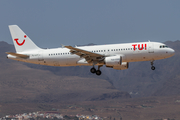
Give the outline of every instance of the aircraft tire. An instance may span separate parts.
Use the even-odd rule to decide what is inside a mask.
[[[153,70],[155,70],[155,67],[153,66],[150,68]]]
[[[96,69],[94,67],[90,69],[91,74],[92,73],[96,73]]]
[[[99,70],[97,70],[96,73],[96,75],[99,75],[97,76],[101,75],[101,71]]]

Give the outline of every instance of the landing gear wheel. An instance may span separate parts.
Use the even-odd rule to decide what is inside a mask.
[[[152,65],[151,69],[154,70],[155,70],[155,67],[153,66],[154,62],[154,60],[151,61],[151,67]]]
[[[101,75],[101,71],[99,70],[97,70],[96,73],[96,75],[99,75],[97,76]]]
[[[150,68],[153,70],[155,70],[155,67],[153,66]]]
[[[96,69],[94,67],[90,69],[91,74],[92,73],[96,73]]]

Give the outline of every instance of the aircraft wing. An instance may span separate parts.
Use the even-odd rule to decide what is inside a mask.
[[[92,60],[95,61],[101,61],[105,56],[104,55],[91,52],[81,49],[70,46],[63,46],[65,47],[71,50],[69,51],[73,54],[75,54],[81,57],[85,58],[88,63],[92,62]]]
[[[27,59],[25,58],[29,58],[29,56],[27,55],[21,54],[10,52],[6,52],[6,54],[10,54],[10,55],[22,58]]]

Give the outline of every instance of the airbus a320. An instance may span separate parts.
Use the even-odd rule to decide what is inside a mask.
[[[15,47],[16,53],[12,52],[5,52],[8,53],[7,58],[19,61],[31,63],[36,64],[51,66],[93,66],[90,70],[91,73],[95,73],[97,75],[101,75],[101,72],[100,67],[104,66],[118,70],[122,70],[130,68],[129,67],[129,63],[131,62],[146,61],[150,61],[152,70],[155,70],[153,63],[156,59],[157,60],[168,58],[174,55],[175,51],[164,44],[159,42],[149,42],[151,41],[134,43],[116,44],[100,45],[75,47],[69,46],[63,46],[62,48],[48,49],[43,49],[38,47],[17,25],[10,25],[9,27],[13,42]],[[98,66],[98,69],[95,68],[95,66]]]

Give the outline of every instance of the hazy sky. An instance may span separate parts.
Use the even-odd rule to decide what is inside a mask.
[[[5,41],[11,44],[13,44],[8,27],[8,25],[16,24],[40,47],[46,48],[57,47],[62,46],[59,44],[72,45],[81,45],[90,43],[101,44],[115,43],[134,42],[151,40],[152,41],[163,42],[169,40],[175,41],[176,40],[180,40],[180,0],[88,0],[28,0],[0,0],[0,41]]]

